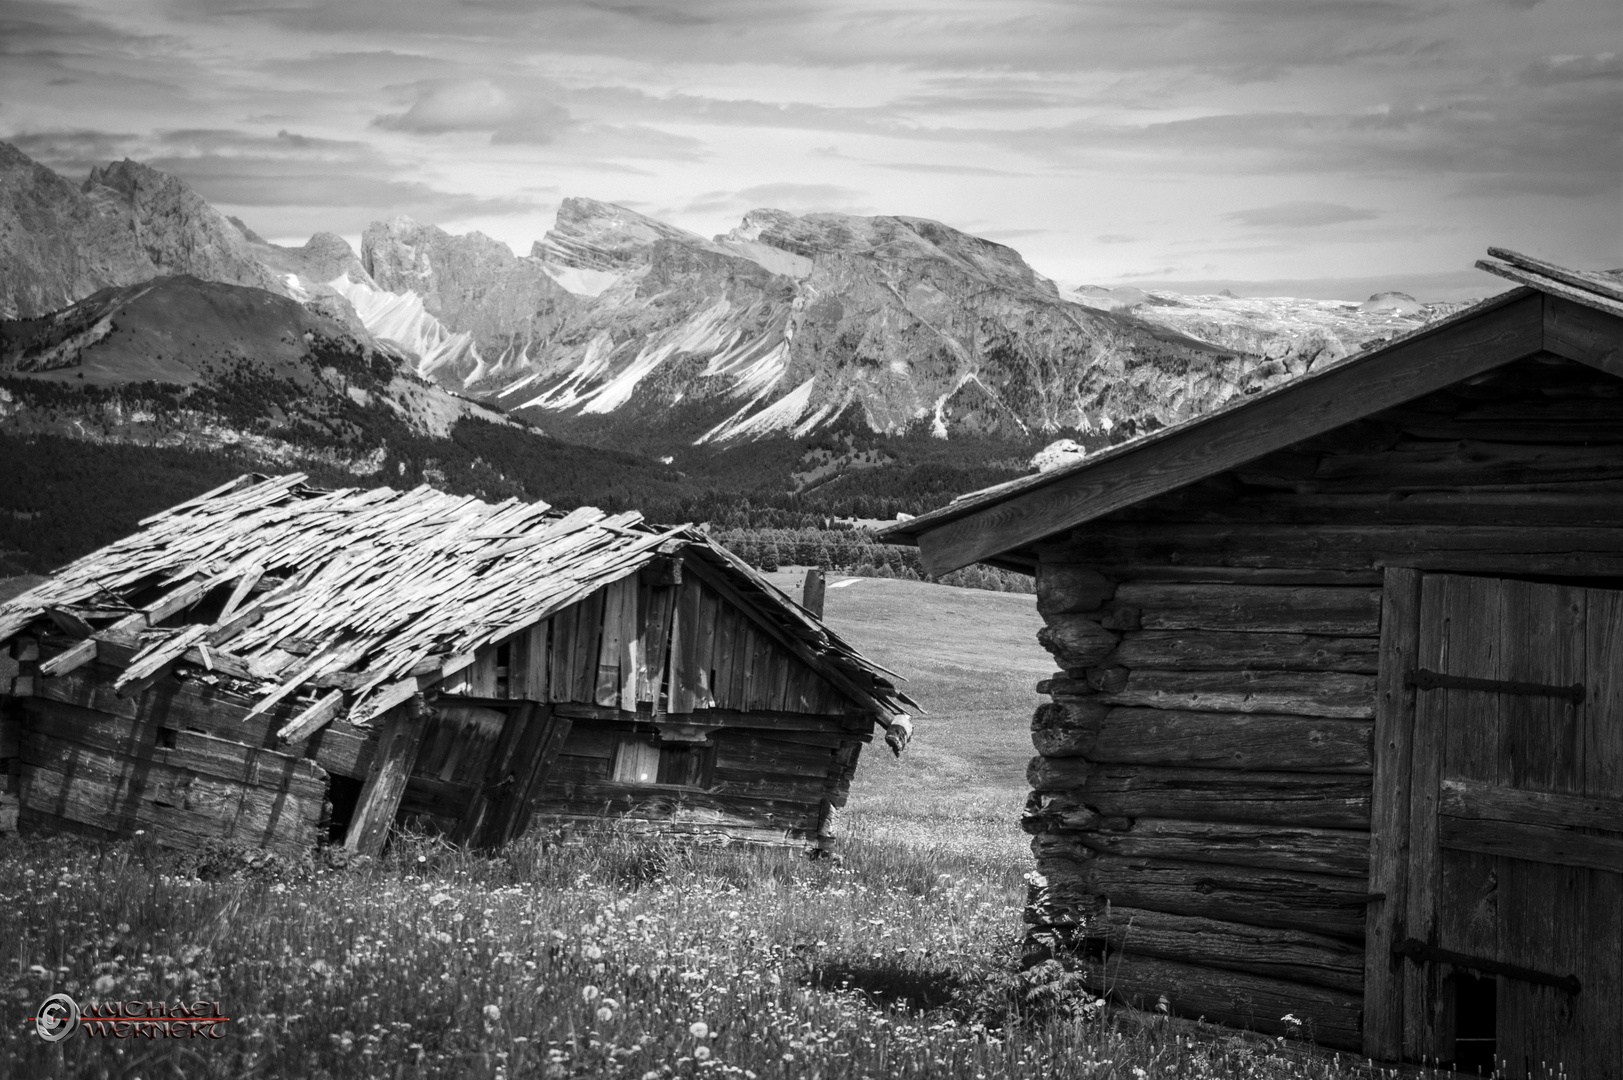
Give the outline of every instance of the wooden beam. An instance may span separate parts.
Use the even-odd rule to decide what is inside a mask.
[[[1122,508],[1175,489],[1541,350],[1544,346],[1543,296],[1525,289],[1383,348],[1378,348],[1291,383],[1130,445],[1121,451],[1006,494],[994,493],[953,511],[955,517],[916,534],[926,570],[937,575],[1017,549]]]
[[[1439,844],[1445,848],[1565,867],[1579,867],[1614,874],[1623,874],[1623,837],[1589,835],[1562,828],[1524,823],[1456,817],[1444,813],[1439,821]]]
[[[1546,350],[1568,359],[1590,366],[1614,376],[1623,378],[1623,318],[1559,296],[1547,295],[1544,299],[1544,346]]]
[[[345,847],[360,854],[374,856],[382,851],[412,771],[431,712],[428,708],[407,706],[395,710],[381,737],[370,774],[365,782],[345,839]]]
[[[98,644],[94,638],[86,638],[41,664],[39,672],[43,676],[49,677],[65,674],[96,659]]]
[[[1402,1052],[1402,998],[1399,966],[1393,961],[1392,948],[1402,936],[1409,856],[1409,780],[1412,760],[1415,690],[1405,684],[1405,676],[1417,663],[1421,574],[1414,569],[1388,568],[1381,617],[1381,638],[1373,749],[1375,775],[1371,809],[1369,892],[1381,898],[1368,905],[1366,928],[1363,1053],[1376,1060],[1396,1060]]]

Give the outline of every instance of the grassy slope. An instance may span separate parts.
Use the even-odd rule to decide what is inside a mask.
[[[880,748],[864,756],[851,802],[843,863],[811,862],[792,852],[684,849],[622,829],[571,837],[533,833],[490,860],[423,838],[400,836],[384,859],[342,869],[287,863],[240,850],[164,853],[144,844],[0,839],[0,901],[13,932],[0,936],[0,1076],[132,1076],[396,1078],[734,1077],[763,1080],[978,1077],[987,1080],[1347,1080],[1368,1075],[1276,1041],[1192,1029],[1099,1009],[1056,964],[1014,974],[1024,873],[1030,863],[1014,821],[1023,790],[1033,680],[1051,667],[1032,637],[1038,623],[1030,597],[869,578],[827,594],[828,621],[877,660],[901,672],[927,709],[914,744],[898,762]],[[50,1048],[21,1022],[49,992],[99,1000],[218,1000],[233,1019],[221,1042],[72,1039]],[[775,574],[779,587],[797,595],[800,573]]]
[[[870,823],[924,843],[973,843],[1027,868],[1026,839],[1016,825],[1026,792],[1025,771],[1033,752],[1028,734],[1031,712],[1038,703],[1033,683],[1053,672],[1053,661],[1035,640],[1041,622],[1031,596],[898,580],[832,576],[831,584],[850,579],[854,584],[827,589],[824,619],[864,654],[907,679],[904,687],[927,711],[916,722],[914,742],[898,760],[877,742],[862,755],[848,812],[854,830]],[[792,596],[799,596],[804,570],[792,569],[767,576]]]

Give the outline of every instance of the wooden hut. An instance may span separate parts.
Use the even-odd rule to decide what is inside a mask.
[[[1453,1062],[1470,1072],[1496,1059],[1515,1077],[1563,1062],[1568,1076],[1619,1076],[1623,1054],[1623,277],[1565,269],[1494,248],[1482,266],[1521,286],[1454,315],[1191,421],[972,496],[888,529],[888,539],[916,543],[936,574],[979,560],[1036,573],[1043,642],[1063,669],[1039,685],[1027,815],[1039,872],[1027,913],[1033,947],[1082,949],[1095,985],[1130,1001],[1365,1052],[1376,1059]]]
[[[11,656],[0,676],[0,768],[20,805],[21,823],[108,835],[146,831],[169,845],[221,840],[295,850],[329,839],[366,854],[381,850],[391,824],[410,820],[462,842],[495,846],[536,822],[621,816],[746,840],[823,845],[863,747],[879,726],[898,753],[908,734],[904,694],[835,634],[695,527],[652,528],[635,513],[563,512],[514,500],[494,505],[433,490],[314,490],[299,476],[248,476],[146,520],[139,532],[70,565],[0,608],[0,644]]]

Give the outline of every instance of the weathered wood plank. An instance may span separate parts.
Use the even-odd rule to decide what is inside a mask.
[[[545,620],[526,630],[525,664],[522,676],[518,683],[519,690],[516,696],[532,702],[544,703],[549,699],[551,647],[550,642],[551,620]]]
[[[1378,631],[1381,593],[1379,589],[1320,586],[1287,586],[1220,584],[1183,584],[1126,582],[1116,588],[1115,602],[1141,608],[1141,627],[1145,630],[1202,630],[1374,636]]]
[[[552,618],[551,645],[549,659],[549,698],[553,703],[571,701],[575,677],[573,662],[574,645],[580,614],[580,604],[576,603],[558,612]]]
[[[1218,968],[1338,990],[1357,996],[1363,993],[1364,950],[1355,943],[1305,931],[1254,926],[1243,923],[1139,909],[1113,906],[1099,921],[1088,928],[1085,938],[1107,943],[1112,952],[1128,957],[1147,956]]]
[[[1310,828],[1287,824],[1254,824],[1137,818],[1126,829],[1076,828],[1077,840],[1091,851],[1128,857],[1162,859],[1320,873],[1366,880],[1369,860],[1369,835],[1358,830]]]
[[[494,830],[490,835],[491,846],[498,846],[525,832],[537,813],[537,806],[545,798],[555,766],[572,732],[574,721],[556,710],[537,710],[531,713],[514,760],[515,783],[508,794],[502,812],[496,816]]]
[[[1028,768],[1028,782],[1035,791],[1073,792],[1080,801],[1106,815],[1280,824],[1368,830],[1371,781],[1362,777],[1331,774],[1099,765],[1080,759],[1055,759],[1036,757]]]
[[[59,767],[82,747],[108,752],[131,762],[154,762],[166,767],[271,790],[287,789],[301,798],[320,800],[327,794],[326,771],[308,761],[262,747],[255,747],[197,732],[164,728],[149,720],[133,727],[126,720],[54,702],[30,703],[26,713],[27,738],[35,741],[28,759],[47,766]]]
[[[72,744],[68,761],[59,759],[64,744],[46,744],[42,736],[25,737],[24,760],[31,758],[30,739],[45,761],[31,761],[23,776],[21,799],[22,807],[128,836],[136,829],[145,829],[162,845],[180,847],[211,839],[230,839],[287,853],[306,849],[314,843],[323,799],[302,797],[287,790],[270,791],[149,761],[134,761],[110,752]]]
[[[1440,785],[1439,809],[1441,814],[1456,818],[1520,824],[1556,829],[1598,829],[1623,834],[1623,800],[1520,789],[1465,779],[1444,779]]]
[[[386,715],[373,767],[362,789],[345,840],[345,847],[360,854],[375,856],[382,851],[410,776],[429,716],[429,709],[408,707],[396,708]]]
[[[1370,721],[1255,713],[1198,712],[1144,708],[1115,707],[1109,709],[1082,755],[1097,763],[1175,766],[1184,765],[1206,768],[1364,774],[1372,771]]]
[[[1278,870],[1099,855],[1086,863],[1081,875],[1090,893],[1121,906],[1311,932],[1362,942],[1364,931],[1366,894],[1364,882],[1347,877]]]
[[[1402,1052],[1402,991],[1399,968],[1391,948],[1402,938],[1409,863],[1409,782],[1413,756],[1415,689],[1406,686],[1406,675],[1418,665],[1421,575],[1411,569],[1386,570],[1381,620],[1380,657],[1373,742],[1374,775],[1369,846],[1369,890],[1377,898],[1369,906],[1366,930],[1365,1008],[1363,1053],[1376,1060],[1396,1060]]]
[[[671,658],[672,668],[668,706],[670,712],[674,714],[690,713],[697,707],[701,693],[701,686],[697,669],[699,645],[699,621],[703,597],[701,584],[696,577],[688,576],[678,588],[671,634]]]
[[[1597,836],[1578,833],[1567,829],[1514,822],[1460,818],[1444,814],[1439,824],[1439,843],[1445,848],[1557,866],[1576,867],[1623,875],[1623,836]]]
[[[1367,675],[1332,672],[1247,671],[1224,672],[1134,669],[1120,692],[1098,696],[1100,703],[1123,706],[1139,706],[1171,710],[1284,714],[1352,719],[1372,719],[1375,708],[1375,679]]]
[[[1436,908],[1441,871],[1437,841],[1437,799],[1446,735],[1445,694],[1416,694],[1408,794],[1409,847],[1405,907],[1401,922],[1403,936],[1434,940],[1437,930]],[[1436,1011],[1444,996],[1436,965],[1422,965],[1404,959],[1400,964],[1399,979],[1402,991],[1402,1056],[1409,1061],[1438,1055],[1443,1034],[1440,1027],[1445,1018]],[[1445,628],[1447,597],[1445,590],[1448,579],[1428,575],[1421,580],[1417,647],[1418,663],[1435,671],[1452,671]],[[1497,639],[1497,618],[1490,625],[1477,627],[1486,637]]]
[[[1591,872],[1588,876],[1587,909],[1580,974],[1585,989],[1576,1009],[1576,1023],[1586,1035],[1582,1061],[1572,1064],[1573,1075],[1601,1075],[1616,1062],[1623,1061],[1623,960],[1623,876]],[[1584,796],[1593,799],[1623,799],[1623,662],[1623,592],[1589,590],[1585,638],[1587,739],[1584,751],[1585,774]]]
[[[1180,1016],[1206,1019],[1275,1036],[1300,1035],[1327,1046],[1355,1050],[1360,1046],[1359,1020],[1360,998],[1344,992],[1215,968],[1148,957],[1127,955],[1113,958],[1089,979],[1091,987],[1147,1011],[1158,1011],[1163,995],[1171,1012]],[[1299,1029],[1282,1019],[1288,1015],[1303,1021]]]
[[[1377,671],[1378,638],[1282,633],[1226,632],[1194,630],[1161,631],[1146,630],[1126,634],[1111,657],[1112,663],[1131,669],[1329,671],[1372,675]]]

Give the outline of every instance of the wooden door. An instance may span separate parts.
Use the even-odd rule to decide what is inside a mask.
[[[1623,593],[1500,579],[1425,575],[1413,604],[1387,602],[1387,618],[1416,620],[1414,627],[1383,626],[1382,676],[1383,698],[1378,734],[1389,750],[1409,741],[1408,777],[1377,775],[1373,882],[1387,894],[1372,914],[1365,1010],[1376,1041],[1400,1044],[1405,1059],[1452,1062],[1463,1072],[1500,1068],[1506,1077],[1623,1075],[1623,625]],[[1401,773],[1402,762],[1389,753],[1381,766]],[[1383,1011],[1398,1029],[1383,1031]]]

